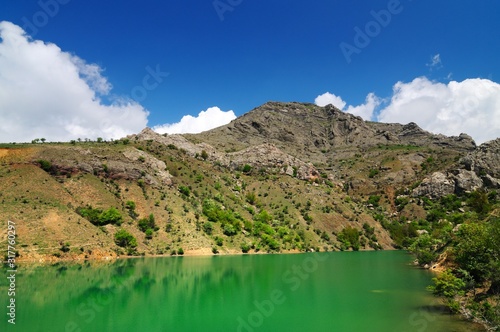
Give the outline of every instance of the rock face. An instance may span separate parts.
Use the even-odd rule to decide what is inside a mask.
[[[263,168],[267,169],[271,168],[276,172],[296,177],[303,180],[311,180],[318,177],[319,173],[312,164],[307,164],[299,159],[285,153],[272,144],[264,144],[252,147],[236,152],[227,154],[232,168],[240,167],[245,164],[248,164],[257,169]]]
[[[428,196],[434,198],[442,197],[443,196],[454,193],[455,189],[455,185],[454,181],[450,179],[447,175],[441,172],[435,172],[429,177],[423,180],[419,186],[413,190],[413,196]]]
[[[164,162],[157,159],[153,157],[149,154],[143,151],[138,150],[134,148],[132,149],[128,149],[123,152],[124,156],[132,161],[138,161],[143,163],[148,170],[153,171],[153,175],[148,174],[146,177],[146,182],[151,185],[155,186],[164,185],[172,185],[172,177],[169,173]]]
[[[488,175],[493,178],[500,179],[500,138],[495,139],[497,140],[490,141],[483,144],[463,158],[461,159],[461,163],[464,167],[466,169],[474,172],[480,176],[484,176]]]
[[[186,137],[206,142],[220,151],[233,149],[237,151],[248,147],[267,143],[271,143],[284,152],[297,158],[315,163],[326,163],[331,156],[330,151],[335,151],[335,159],[349,158],[360,151],[365,151],[379,145],[410,145],[452,149],[456,151],[465,152],[471,151],[477,146],[469,135],[463,134],[457,137],[447,137],[443,135],[435,135],[424,130],[414,123],[410,123],[405,125],[370,122],[365,121],[361,118],[342,111],[331,105],[320,107],[313,104],[268,102],[225,125],[203,133],[194,135],[186,135]]]
[[[460,160],[459,166],[460,168],[452,170],[446,175],[440,172],[435,173],[430,177],[424,179],[419,187],[414,189],[413,196],[426,195],[432,197],[440,197],[452,193],[459,194],[465,192],[469,192],[483,188],[500,188],[500,138],[481,145],[469,153]],[[452,186],[455,188],[451,191]]]

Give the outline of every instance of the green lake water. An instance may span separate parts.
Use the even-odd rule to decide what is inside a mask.
[[[416,331],[440,331],[453,332],[477,331],[474,326],[446,313],[435,298],[424,288],[431,282],[432,275],[428,272],[411,266],[412,257],[402,251],[382,251],[378,252],[340,252],[287,255],[258,255],[121,259],[112,263],[59,264],[54,266],[19,266],[16,278],[16,326],[7,323],[8,285],[5,273],[0,284],[1,299],[3,310],[0,331],[92,331],[246,331]]]

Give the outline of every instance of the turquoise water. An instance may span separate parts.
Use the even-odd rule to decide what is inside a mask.
[[[16,326],[8,325],[6,313],[0,325],[0,331],[259,331],[464,331],[474,331],[474,326],[446,313],[435,299],[425,289],[432,277],[431,273],[410,266],[411,256],[397,250],[376,252],[341,252],[288,255],[262,255],[144,258],[118,260],[113,263],[90,263],[49,266],[21,266],[16,277]],[[4,276],[1,283],[2,306],[7,313],[7,280]]]

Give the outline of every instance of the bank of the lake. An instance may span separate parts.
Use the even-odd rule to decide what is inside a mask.
[[[0,324],[1,330],[36,331],[310,331],[480,331],[477,327],[447,313],[439,303],[425,288],[430,282],[433,274],[411,265],[412,256],[400,251],[336,252],[289,255],[242,255],[121,259],[105,264],[97,262],[84,262],[80,264],[34,265],[23,265],[18,268],[16,298],[17,312],[16,327],[8,326],[5,318]],[[5,293],[6,283],[2,277],[1,292]]]

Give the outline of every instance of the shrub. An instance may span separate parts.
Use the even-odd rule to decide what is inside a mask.
[[[48,173],[52,173],[53,169],[52,165],[49,161],[41,159],[36,162],[39,164],[42,169]]]
[[[378,208],[381,197],[377,195],[371,195],[368,200],[367,203],[373,205],[373,206]]]
[[[458,278],[452,274],[450,270],[447,270],[442,273],[436,277],[432,279],[435,284],[427,288],[432,291],[436,295],[443,296],[448,298],[452,298],[456,295],[462,295],[465,287],[465,283],[462,279]]]
[[[128,248],[133,248],[137,247],[137,241],[133,235],[128,232],[124,229],[119,229],[115,234],[115,242],[118,246]]]
[[[153,230],[156,228],[155,219],[153,214],[150,214],[148,218],[143,218],[138,221],[138,226],[141,231],[145,232],[149,229]]]
[[[208,156],[208,153],[204,150],[202,150],[201,153],[201,157],[203,160],[207,160]]]
[[[79,207],[76,209],[76,213],[88,220],[93,224],[97,226],[103,226],[108,224],[112,224],[121,225],[123,218],[120,213],[116,208],[112,207],[110,209],[103,211],[100,209],[94,209],[89,205],[86,207]]]
[[[209,222],[205,222],[202,227],[205,233],[209,235],[211,235],[213,231],[213,227],[211,223]]]
[[[349,226],[345,228],[338,234],[337,239],[347,248],[351,248],[355,251],[359,250],[360,246],[360,244],[359,239],[360,235],[359,231],[355,228]]]
[[[379,170],[377,169],[370,169],[369,173],[368,177],[369,175],[369,178],[373,178],[377,175],[379,174]]]
[[[245,164],[243,167],[242,172],[248,174],[246,173],[250,173],[252,169],[252,166],[248,165],[250,164]]]
[[[186,186],[179,186],[178,190],[179,190],[180,193],[188,197],[190,196],[190,189]]]
[[[184,251],[182,247],[178,249],[177,252],[178,255],[184,255]]]
[[[250,249],[250,245],[246,243],[241,243],[240,247],[243,253],[248,253],[248,252]]]

